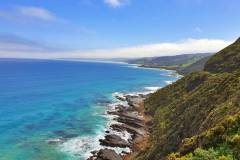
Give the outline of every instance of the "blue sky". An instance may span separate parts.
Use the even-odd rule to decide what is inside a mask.
[[[171,55],[183,53],[206,52],[214,52],[226,46],[238,37],[240,32],[240,0],[33,0],[0,0],[0,57],[85,57],[133,57],[144,56]]]

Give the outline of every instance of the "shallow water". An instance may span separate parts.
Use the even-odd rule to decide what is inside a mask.
[[[114,100],[111,93],[118,92],[133,92],[142,91],[156,87],[162,87],[171,81],[175,81],[177,78],[169,76],[169,71],[163,70],[154,70],[134,67],[124,64],[101,63],[91,62],[56,61],[44,60],[18,60],[0,59],[0,160],[68,160],[83,159],[98,144],[97,138],[103,135],[105,127],[109,119],[103,115],[106,110],[106,105]],[[62,137],[66,141],[62,144],[48,144],[48,140]]]

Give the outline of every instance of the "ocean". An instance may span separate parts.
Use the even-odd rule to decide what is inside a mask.
[[[0,59],[0,160],[84,160],[89,156],[91,151],[98,149],[100,146],[98,140],[103,135],[110,120],[105,113],[108,108],[107,106],[115,101],[113,94],[117,92],[126,93],[133,92],[144,92],[165,86],[171,82],[175,81],[179,78],[172,76],[172,71],[156,69],[139,68],[133,65],[114,63],[86,62],[55,60]],[[52,143],[59,139],[63,139],[62,143]]]

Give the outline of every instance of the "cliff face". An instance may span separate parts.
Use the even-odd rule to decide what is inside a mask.
[[[239,119],[240,113],[240,58],[240,45],[239,40],[233,44],[211,57],[204,68],[205,72],[198,72],[190,74],[181,79],[173,84],[166,87],[156,92],[145,101],[145,108],[147,113],[153,115],[153,124],[151,130],[151,136],[149,145],[145,151],[140,154],[135,158],[145,160],[151,160],[170,159],[168,160],[181,159],[188,160],[196,158],[204,159],[210,158],[203,156],[208,156],[212,159],[226,158],[227,159],[240,159],[240,148],[236,146],[240,145],[240,123]]]

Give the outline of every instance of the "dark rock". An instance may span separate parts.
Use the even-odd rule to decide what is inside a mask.
[[[138,106],[142,101],[143,103],[144,98],[139,97],[139,96],[134,97],[130,96],[132,97],[127,97],[126,101],[127,101],[129,106],[133,106],[134,107]]]
[[[115,98],[116,98],[121,101],[126,101],[126,97],[123,95],[124,96],[116,95],[115,94]]]
[[[131,118],[123,117],[119,117],[115,119],[117,120],[117,121],[128,125],[135,128],[139,128],[144,127],[144,125],[143,121],[140,120],[136,118]]]
[[[101,139],[99,140],[101,145],[113,147],[118,147],[122,148],[129,147],[130,145],[127,141],[116,135],[107,135],[106,134],[105,139]]]
[[[119,109],[121,110],[113,111],[108,111],[107,114],[115,115],[122,116],[127,116],[128,113],[133,111],[131,110],[133,109]]]
[[[127,125],[125,124],[114,124],[110,126],[112,129],[117,131],[120,132],[126,131],[134,135],[139,134],[139,133],[138,129],[135,128]]]
[[[121,153],[124,155],[130,154],[127,152],[123,151]]]
[[[90,160],[122,160],[124,159],[113,150],[107,149],[101,149],[98,153],[87,159]]]
[[[91,154],[96,155],[98,152],[99,151],[92,151]]]
[[[142,138],[144,134],[145,126],[144,120],[139,117],[137,113],[137,109],[139,106],[148,95],[144,94],[134,94],[136,95],[128,94],[123,94],[121,95],[117,95],[115,96],[118,100],[125,101],[129,104],[127,105],[121,105],[116,106],[114,111],[108,111],[107,114],[116,115],[117,117],[113,119],[115,120],[121,123],[122,124],[113,124],[109,127],[113,130],[120,132],[126,131],[132,135],[131,137],[132,139],[126,141],[119,136],[113,134],[109,134],[111,132],[107,131],[104,132],[108,134],[108,135],[106,135],[104,139],[99,140],[100,144],[104,146],[115,147],[125,148],[128,147],[132,149],[133,149],[133,144],[134,139]],[[115,151],[108,149],[103,149],[97,152],[95,151],[91,153],[94,155],[87,160],[122,160],[122,157],[115,152]],[[126,152],[122,152],[122,154],[127,154]]]

